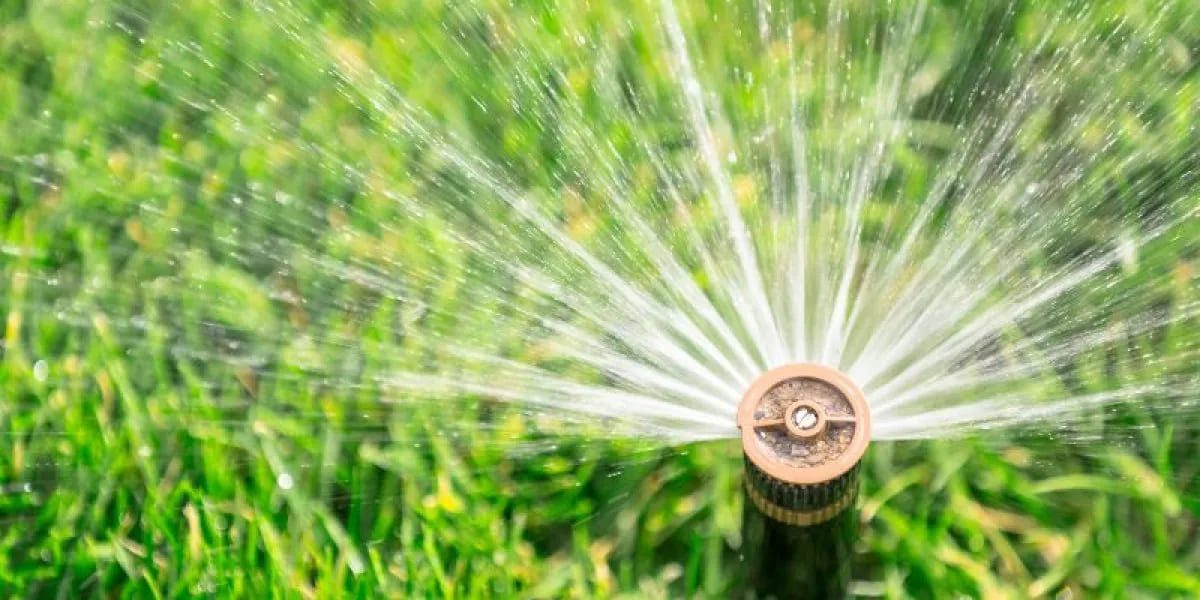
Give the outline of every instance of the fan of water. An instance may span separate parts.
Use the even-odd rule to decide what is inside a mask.
[[[1120,13],[1100,5],[953,7],[931,2],[746,3],[699,9],[664,2],[632,5],[622,18],[584,3],[556,8],[469,2],[418,8],[367,4],[324,13],[295,2],[74,7],[90,32],[86,62],[52,64],[52,77],[78,77],[78,98],[39,98],[45,109],[3,164],[15,190],[45,203],[39,228],[87,219],[123,230],[127,246],[97,249],[95,240],[35,239],[16,225],[3,247],[23,305],[42,328],[83,328],[116,348],[172,357],[128,376],[131,390],[147,377],[180,381],[207,402],[181,412],[215,421],[272,396],[279,411],[322,420],[325,410],[289,406],[291,392],[349,403],[369,422],[374,405],[412,410],[448,427],[511,427],[496,407],[511,403],[547,431],[687,441],[732,436],[735,404],[749,382],[769,367],[797,361],[836,366],[862,385],[872,407],[875,439],[926,438],[1002,426],[1044,423],[1070,438],[1074,423],[1119,405],[1189,411],[1196,389],[1197,252],[1200,248],[1195,14],[1185,2]],[[73,134],[63,116],[90,113],[107,134],[78,153],[44,151]],[[196,11],[227,25],[220,31],[154,30],[158,11]],[[355,32],[369,24],[397,35],[362,41]],[[74,32],[46,31],[47,44],[66,44]]]

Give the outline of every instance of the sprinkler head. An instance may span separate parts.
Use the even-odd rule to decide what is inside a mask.
[[[747,465],[747,493],[758,508],[776,520],[795,525],[809,525],[827,520],[848,506],[856,495],[857,469],[869,442],[870,420],[864,394],[847,376],[833,368],[811,364],[793,364],[769,370],[752,383],[740,402],[737,418]]]

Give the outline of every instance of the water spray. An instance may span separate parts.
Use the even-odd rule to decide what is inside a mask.
[[[743,547],[746,570],[745,596],[752,598],[838,598],[846,596],[857,520],[853,508],[857,495],[859,465],[870,440],[870,417],[863,392],[846,376],[833,368],[810,364],[792,364],[770,370],[754,381],[742,398],[737,415],[745,459],[745,504],[743,520]]]

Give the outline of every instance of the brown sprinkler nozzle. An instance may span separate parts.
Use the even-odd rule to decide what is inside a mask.
[[[870,433],[870,417],[864,394],[846,375],[833,368],[812,364],[791,364],[767,371],[753,382],[741,400],[737,416],[746,464],[747,495],[757,508],[772,519],[795,526],[807,526],[827,521],[852,504],[857,492],[857,468],[868,446]]]

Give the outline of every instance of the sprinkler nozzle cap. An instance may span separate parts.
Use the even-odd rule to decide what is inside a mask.
[[[766,372],[753,382],[741,400],[737,416],[744,452],[752,463],[772,478],[793,484],[807,485],[829,482],[848,472],[861,460],[869,443],[870,419],[865,396],[851,379],[836,369],[820,365],[796,363],[776,368]]]

